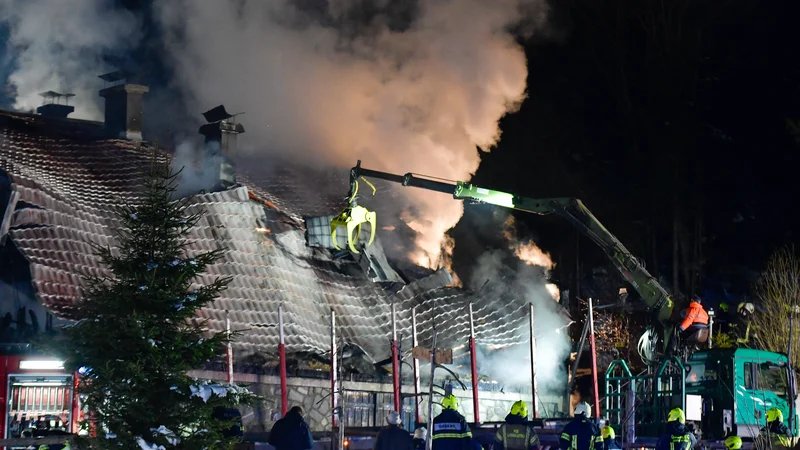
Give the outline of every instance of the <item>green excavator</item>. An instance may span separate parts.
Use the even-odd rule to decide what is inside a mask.
[[[347,248],[356,253],[362,224],[370,223],[371,231],[367,246],[374,241],[377,215],[358,204],[359,179],[369,185],[375,194],[375,187],[366,179],[374,178],[431,191],[452,195],[454,199],[489,204],[540,215],[554,214],[564,218],[601,248],[623,277],[639,294],[650,316],[662,328],[660,333],[650,326],[639,341],[639,353],[649,368],[645,374],[633,374],[625,361],[613,361],[606,372],[605,381],[604,415],[623,437],[626,442],[648,447],[652,438],[659,432],[670,409],[679,406],[686,410],[688,420],[694,422],[699,434],[710,442],[735,433],[744,438],[754,437],[765,423],[765,410],[773,406],[780,408],[788,420],[791,431],[797,437],[798,428],[794,374],[785,355],[766,351],[740,348],[699,350],[681,357],[663,357],[664,351],[674,327],[671,319],[675,303],[668,292],[580,200],[573,198],[532,199],[477,186],[467,182],[445,180],[409,173],[401,175],[363,168],[360,161],[350,170],[350,187],[346,209],[331,221],[332,239],[337,247],[337,228],[347,227]]]
[[[623,277],[639,293],[650,315],[661,325],[662,331],[658,334],[650,327],[640,341],[639,350],[644,361],[649,365],[657,363],[658,355],[669,340],[673,327],[670,321],[674,306],[671,296],[647,270],[642,262],[630,253],[626,247],[605,227],[578,198],[558,198],[532,199],[481,187],[462,181],[447,181],[410,173],[400,175],[363,168],[360,161],[350,172],[350,188],[347,208],[331,222],[332,237],[335,243],[338,227],[347,227],[348,246],[352,252],[358,252],[355,244],[360,234],[362,224],[369,223],[372,230],[367,246],[374,240],[376,215],[358,204],[359,179],[369,184],[367,178],[375,178],[423,189],[452,195],[455,199],[495,205],[501,207],[541,215],[555,214],[564,218],[601,248]]]

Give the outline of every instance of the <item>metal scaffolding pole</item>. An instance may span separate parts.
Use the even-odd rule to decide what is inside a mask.
[[[590,340],[592,364],[593,389],[594,391],[594,401],[595,417],[600,418],[600,410],[599,397],[598,380],[597,365],[596,348],[593,318],[593,302],[591,298],[588,299],[589,311],[588,316],[590,331]]]
[[[420,408],[420,397],[419,395],[421,391],[420,382],[420,371],[419,360],[416,358],[412,358],[413,364],[414,390],[415,419],[417,423],[421,423]],[[417,332],[416,307],[412,307],[412,348],[416,348],[419,345]]]
[[[336,427],[338,423],[336,409],[339,403],[339,394],[337,391],[338,363],[338,352],[336,340],[336,333],[335,329],[336,325],[336,316],[335,311],[331,308],[330,323],[330,334],[331,340],[330,344],[331,350],[331,382],[332,422],[332,426]]]
[[[469,306],[469,315],[470,335],[469,342],[471,365],[472,386],[473,394],[473,401],[474,421],[476,424],[480,423],[479,393],[478,388],[477,354],[475,344],[475,334],[473,312],[473,305],[470,301]]]
[[[532,411],[533,417],[539,417],[537,403],[537,395],[538,389],[536,371],[536,349],[535,326],[535,313],[533,304],[531,304],[529,308],[530,342],[531,371],[532,393]]]
[[[399,359],[397,338],[396,315],[396,307],[395,303],[392,303],[391,308],[391,314],[392,336],[391,344],[392,366],[394,405],[394,410],[400,413],[401,411],[401,397],[400,392],[401,390],[399,372]]]
[[[231,336],[231,323],[229,313],[226,309],[226,329],[228,340],[226,347],[226,363],[227,381],[229,384],[233,383],[234,377],[234,366],[232,345]]]
[[[288,398],[287,375],[287,367],[286,352],[285,348],[283,307],[282,304],[279,308],[279,336],[280,334],[279,351],[280,377],[281,401],[281,413],[284,417],[288,411]]]

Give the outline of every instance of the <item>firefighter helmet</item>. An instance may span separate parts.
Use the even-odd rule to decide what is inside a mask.
[[[525,418],[529,417],[528,416],[528,411],[526,403],[522,400],[518,400],[518,401],[514,403],[509,414],[513,415],[518,416]]]
[[[602,437],[604,440],[607,439],[614,439],[616,438],[615,431],[610,425],[605,425],[601,430]]]
[[[457,410],[458,406],[458,401],[457,399],[454,395],[450,394],[443,398],[442,402],[441,402],[444,409],[450,409]]]
[[[729,436],[729,437],[725,439],[724,443],[728,450],[739,450],[742,448],[743,444],[742,440],[740,437],[736,436]]]
[[[584,414],[588,417],[591,413],[591,406],[586,402],[581,402],[577,404],[575,408],[574,415]]]
[[[779,408],[775,407],[773,407],[767,411],[767,422],[770,423],[776,421],[783,422],[783,416],[782,412]]]
[[[677,421],[681,423],[685,423],[685,418],[684,411],[680,408],[673,408],[669,413],[668,417],[667,422],[673,422]]]

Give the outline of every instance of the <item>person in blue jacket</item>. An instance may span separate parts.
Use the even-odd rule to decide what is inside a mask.
[[[444,397],[442,401],[443,411],[433,419],[432,444],[433,450],[473,450],[472,434],[465,418],[457,411],[458,403],[456,397],[451,394]]]
[[[268,442],[271,445],[277,450],[309,450],[313,448],[313,439],[309,427],[302,417],[303,412],[300,406],[293,406],[287,414],[275,423],[269,435]]]
[[[580,402],[575,408],[574,419],[565,426],[560,436],[559,443],[560,450],[599,450],[603,448],[603,439],[599,427],[590,417],[591,408],[589,404],[585,402]]]
[[[696,445],[697,441],[694,435],[690,432],[686,431],[685,426],[685,416],[682,408],[674,408],[669,412],[667,422],[667,430],[659,439],[654,450],[691,450]]]

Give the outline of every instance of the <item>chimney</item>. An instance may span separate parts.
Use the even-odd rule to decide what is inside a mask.
[[[129,83],[127,79],[133,74],[120,70],[98,76],[106,82],[106,87],[99,92],[100,96],[105,98],[105,128],[110,137],[138,141],[142,141],[143,101],[143,95],[149,91],[149,87],[139,84]]]
[[[206,158],[209,158],[217,171],[218,182],[214,190],[226,189],[236,184],[233,158],[236,153],[238,135],[245,132],[244,127],[236,122],[236,116],[244,113],[230,114],[225,110],[224,105],[220,105],[202,114],[208,123],[200,127],[199,133],[205,136]]]
[[[37,113],[45,117],[54,118],[58,118],[65,119],[70,113],[74,112],[74,106],[68,105],[69,98],[74,97],[74,94],[62,94],[52,91],[48,91],[39,94],[44,100],[43,105],[37,108]],[[60,105],[60,99],[64,99],[65,103]]]

